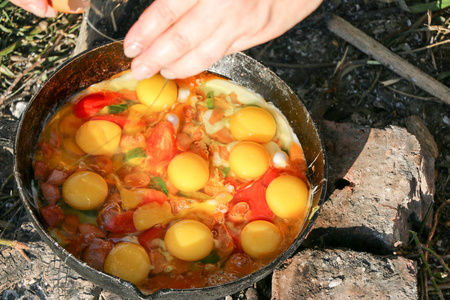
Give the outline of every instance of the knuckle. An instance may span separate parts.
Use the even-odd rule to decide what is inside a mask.
[[[154,7],[156,15],[163,21],[167,23],[171,23],[175,22],[177,17],[175,13],[166,1],[158,1],[156,2],[155,3],[155,7]]]
[[[172,41],[177,50],[187,50],[191,48],[191,42],[188,36],[182,32],[178,32],[175,32],[172,37]]]

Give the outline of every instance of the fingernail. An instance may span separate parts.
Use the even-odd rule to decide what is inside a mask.
[[[45,17],[45,11],[44,11],[36,6],[32,4],[30,4],[27,8],[29,11],[37,16],[42,18]]]
[[[161,69],[160,74],[167,79],[174,79],[176,78],[176,74],[172,71],[167,69]]]
[[[138,80],[142,80],[150,77],[153,75],[148,67],[144,65],[139,65],[139,66],[132,68],[132,75]]]
[[[48,7],[47,12],[45,14],[46,17],[50,18],[54,18],[58,15],[58,11],[57,11],[51,7]]]
[[[124,49],[124,53],[127,57],[132,58],[133,58],[139,55],[142,51],[143,50],[141,45],[137,43],[134,43],[129,46],[128,46]]]

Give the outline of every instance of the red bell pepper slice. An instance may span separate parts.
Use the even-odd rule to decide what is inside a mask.
[[[138,235],[138,240],[140,245],[149,251],[154,248],[157,246],[155,245],[151,245],[151,243],[155,238],[163,239],[164,237],[167,226],[155,226],[151,228]]]
[[[176,142],[176,137],[175,130],[172,123],[164,121],[157,124],[151,133],[147,141],[146,153],[147,155],[153,163],[169,161],[174,157],[177,151]]]
[[[95,93],[87,95],[80,100],[75,103],[74,108],[74,113],[76,117],[83,119],[91,117],[97,113],[106,106],[116,104],[122,102],[122,95],[118,93],[110,92],[98,92],[100,93]]]
[[[116,233],[132,233],[137,231],[137,230],[134,225],[133,218],[134,211],[129,211],[113,216],[106,225],[106,229],[109,231]]]
[[[160,205],[164,204],[167,200],[167,197],[165,193],[164,192],[152,189],[147,189],[147,190],[144,196],[139,205],[140,206],[153,202],[156,202],[160,204]]]

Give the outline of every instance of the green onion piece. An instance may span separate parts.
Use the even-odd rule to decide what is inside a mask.
[[[209,109],[213,109],[214,107],[214,102],[215,96],[214,98],[214,93],[215,92],[211,91],[209,92],[208,92],[206,100],[206,104],[208,108]]]
[[[169,193],[167,186],[165,182],[162,178],[158,177],[153,177],[151,180],[151,184],[156,187],[156,189],[160,190],[166,194],[167,196]]]
[[[320,206],[317,206],[313,207],[313,208],[308,219],[309,220],[311,220],[316,213],[320,208]]]
[[[124,111],[128,108],[128,105],[126,104],[119,104],[115,105],[111,105],[107,107],[110,114],[116,114],[120,113]]]
[[[138,157],[146,157],[145,150],[142,148],[135,148],[131,150],[130,150],[126,153],[125,154],[123,160],[125,162],[131,159]]]
[[[200,259],[200,263],[205,264],[215,264],[219,262],[220,261],[220,257],[216,252],[212,251],[209,255],[201,260]]]

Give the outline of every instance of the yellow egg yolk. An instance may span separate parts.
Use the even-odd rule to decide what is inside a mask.
[[[214,238],[209,228],[201,222],[193,220],[182,220],[169,227],[164,238],[168,252],[181,260],[190,261],[196,261],[205,258],[212,250],[214,246]]]
[[[231,118],[230,125],[230,129],[231,133],[236,140],[243,140],[252,141],[260,143],[267,143],[273,138],[276,132],[276,123],[271,113],[259,107],[253,106],[248,106],[240,110]]]
[[[168,176],[173,185],[178,189],[185,192],[189,192],[196,191],[204,187],[207,182],[209,178],[209,170],[207,162],[203,158],[198,155],[191,152],[185,152],[180,154],[173,158],[169,164],[168,169]]]
[[[104,271],[108,273],[133,283],[138,284],[144,280],[149,274],[151,267],[149,256],[143,247],[137,244],[128,242],[124,242],[118,244],[111,250],[106,259],[104,265]]]
[[[266,172],[269,167],[270,160],[270,156],[266,148],[259,144],[254,142],[245,141],[238,144],[231,149],[229,157],[230,168],[233,173],[237,176],[242,179],[253,179],[257,178],[261,176]]]
[[[67,178],[62,187],[62,196],[66,203],[72,207],[81,210],[89,210],[97,208],[105,200],[108,193],[108,187],[104,178],[96,173],[89,171],[80,171],[73,174]]]
[[[169,80],[165,86],[166,79],[158,74],[150,78],[139,81],[136,90],[138,98],[141,103],[146,105],[150,107],[150,111],[156,112],[160,112],[170,108],[175,102],[177,98],[177,94],[178,90],[175,81]]]
[[[112,122],[103,120],[93,120],[85,123],[80,127],[76,133],[75,141],[80,148],[85,152],[91,155],[104,155],[111,156],[116,150],[119,145],[122,131],[119,125]]]
[[[282,237],[280,231],[273,223],[266,221],[259,220],[248,223],[242,230],[240,236],[240,240],[242,248],[248,255],[254,258],[263,258],[268,256],[277,250],[277,249],[281,243]]]
[[[272,181],[269,185],[266,191],[266,200],[269,207],[274,213],[276,215],[281,218],[301,218],[308,207],[308,188],[304,181],[297,177],[289,175],[281,175]]]

